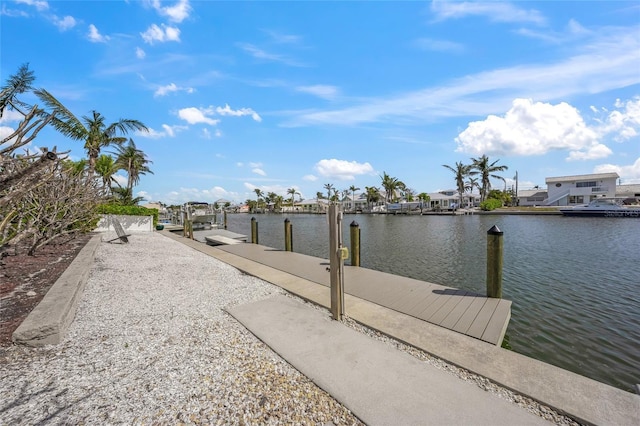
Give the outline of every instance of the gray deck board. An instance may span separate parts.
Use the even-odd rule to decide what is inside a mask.
[[[481,295],[436,284],[360,267],[345,266],[345,292],[352,295],[411,316],[496,345],[500,344],[510,318],[511,301],[499,299],[490,299]],[[330,286],[330,274],[328,270],[328,260],[253,244],[247,243],[216,247],[225,251],[325,286]]]

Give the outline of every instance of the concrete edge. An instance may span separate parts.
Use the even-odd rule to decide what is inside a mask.
[[[96,251],[101,241],[101,235],[97,234],[90,239],[40,302],[14,332],[12,336],[13,343],[34,347],[60,343],[75,316],[76,308],[88,279],[91,268],[94,261]]]
[[[437,326],[359,298],[346,294],[345,299],[346,315],[355,321],[452,364],[484,377],[504,387],[569,416],[584,424],[599,425],[640,425],[640,396],[540,361]],[[162,231],[163,234],[196,250],[216,258],[248,274],[265,280],[309,301],[326,308],[330,308],[330,289],[279,270],[249,260],[202,243]]]

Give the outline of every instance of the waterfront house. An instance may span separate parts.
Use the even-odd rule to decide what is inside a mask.
[[[533,188],[535,189],[518,190],[518,206],[541,206],[545,201],[548,197],[547,191],[539,188]]]
[[[582,175],[553,177],[546,178],[548,198],[542,204],[549,206],[566,206],[586,204],[596,198],[606,197],[613,198],[616,194],[616,182],[619,176],[616,172],[608,173]]]

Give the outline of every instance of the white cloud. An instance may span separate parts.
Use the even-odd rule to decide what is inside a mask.
[[[259,48],[253,44],[245,43],[237,43],[236,45],[246,52],[252,56],[257,59],[274,62],[279,62],[291,66],[301,67],[305,67],[306,65],[292,59],[285,55],[271,53]]]
[[[171,126],[166,124],[162,124],[161,126],[163,130],[162,131],[158,131],[150,127],[148,132],[136,132],[136,136],[151,139],[157,139],[165,137],[175,137],[176,134],[181,131],[187,130],[188,128],[187,126],[175,125]]]
[[[128,180],[127,176],[120,174],[117,174],[113,175],[113,178],[116,183],[121,186],[124,187],[127,185]]]
[[[154,93],[154,97],[164,96],[170,93],[175,92],[182,91],[190,94],[196,91],[190,87],[182,87],[178,86],[174,83],[170,83],[170,84],[163,86],[158,87]]]
[[[151,45],[155,42],[180,41],[180,31],[178,28],[169,26],[162,24],[162,28],[155,24],[152,24],[144,33],[140,33],[141,36],[146,43]]]
[[[56,16],[51,17],[55,26],[56,25],[60,31],[65,31],[74,27],[77,23],[75,19],[71,16],[65,16],[64,18],[60,18]]]
[[[14,128],[6,126],[0,126],[0,140],[2,140],[12,134],[15,130]],[[10,142],[12,141],[7,141]]]
[[[268,34],[275,43],[286,44],[298,44],[303,38],[297,35],[286,34],[271,30],[264,30],[265,33]]]
[[[191,107],[187,108],[181,109],[178,112],[178,116],[182,119],[186,121],[190,124],[194,124],[203,123],[208,124],[214,126],[218,124],[220,120],[210,118],[208,115],[213,115],[214,111],[210,108],[206,109]]]
[[[16,0],[16,3],[26,4],[27,5],[35,7],[38,11],[43,11],[49,9],[49,5],[47,1],[41,0]]]
[[[312,111],[304,110],[283,125],[293,126],[323,124],[342,125],[353,125],[372,122],[396,122],[405,125],[409,122],[422,123],[444,117],[483,116],[504,112],[515,98],[534,98],[548,101],[565,99],[578,95],[601,93],[640,84],[637,53],[640,49],[640,26],[631,27],[601,28],[593,33],[592,38],[580,44],[579,50],[568,54],[557,63],[528,64],[486,71],[451,80],[440,85],[388,97],[373,97],[361,100],[345,108]]]
[[[211,135],[210,131],[206,128],[203,128],[202,131],[202,137],[205,139],[211,139]]]
[[[335,99],[339,95],[339,90],[336,86],[326,85],[313,85],[309,86],[299,86],[294,90],[301,92],[310,94],[324,99],[331,100]]]
[[[225,103],[225,107],[217,107],[215,112],[222,116],[243,116],[250,115],[254,121],[261,122],[262,118],[253,110],[250,108],[243,108],[236,110],[231,109],[229,105]]]
[[[145,58],[146,54],[144,50],[139,47],[136,47],[136,56],[138,59],[142,59]]]
[[[420,49],[425,50],[434,51],[438,51],[456,53],[460,53],[465,50],[462,44],[446,40],[442,40],[427,38],[420,38],[415,41],[414,45]]]
[[[318,177],[314,175],[310,174],[303,176],[302,180],[314,182],[318,180]]]
[[[545,17],[538,11],[534,9],[525,10],[507,2],[454,2],[434,0],[431,5],[431,9],[438,21],[461,18],[468,16],[486,16],[490,21],[499,22],[511,22],[530,23],[540,25],[544,25],[546,21]]]
[[[175,22],[179,23],[188,18],[190,13],[192,9],[189,3],[189,0],[179,0],[175,5],[162,7],[160,0],[153,0],[152,5],[157,12],[162,16],[166,16],[171,22]]]
[[[615,133],[614,139],[617,141],[624,141],[639,135],[640,127],[640,95],[633,99],[625,102],[618,99],[616,102],[615,107],[622,110],[615,110],[610,112],[604,120],[597,120],[601,124],[595,128],[601,134]]]
[[[215,136],[218,137],[222,137],[222,131],[221,133],[220,129],[216,129],[215,132]]]
[[[262,163],[252,162],[250,162],[249,165],[249,167],[256,168],[262,167]]]
[[[99,32],[95,25],[91,24],[89,26],[88,40],[92,42],[105,42],[109,40],[110,38],[99,33]]]
[[[458,147],[455,151],[479,155],[541,155],[553,150],[570,150],[570,160],[602,158],[612,153],[607,147],[599,143],[596,132],[587,127],[578,110],[564,102],[556,105],[538,102],[534,103],[529,99],[515,99],[510,110],[502,117],[491,115],[482,121],[471,122],[468,126],[456,139]]]
[[[251,170],[254,173],[262,176],[266,176],[267,175],[265,171],[259,168],[255,168]]]
[[[355,161],[350,161],[334,159],[322,159],[314,167],[315,169],[321,176],[341,180],[354,180],[356,175],[370,174],[374,172],[373,167],[368,163],[359,163]]]
[[[611,164],[605,164],[599,165],[594,168],[594,173],[603,173],[614,172],[618,173],[623,184],[631,184],[635,183],[640,184],[640,157],[635,160],[635,161],[632,165],[624,166],[615,165]]]
[[[169,204],[182,204],[188,201],[197,200],[212,203],[220,199],[234,200],[238,200],[240,197],[238,193],[226,190],[225,188],[219,186],[215,186],[209,189],[189,188],[180,187],[178,191],[172,191],[154,198],[159,201]]]

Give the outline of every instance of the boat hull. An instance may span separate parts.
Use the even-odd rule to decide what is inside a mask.
[[[560,209],[561,213],[565,216],[574,217],[590,217],[613,218],[640,218],[640,209],[619,209],[605,210],[603,209],[599,210],[577,209]]]

